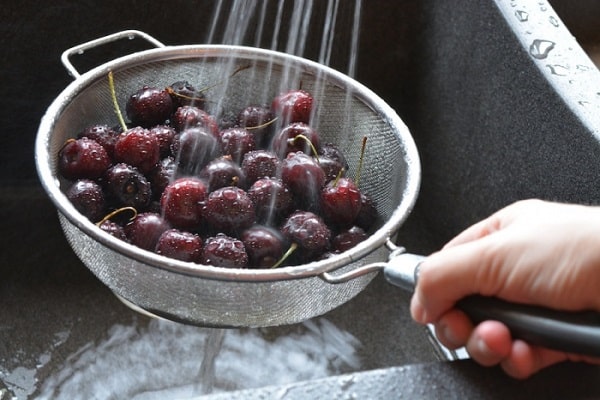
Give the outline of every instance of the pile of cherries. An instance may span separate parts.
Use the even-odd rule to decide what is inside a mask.
[[[87,127],[65,143],[58,154],[58,172],[70,183],[65,193],[76,209],[108,233],[144,249],[184,261],[229,268],[269,268],[281,265],[297,265],[316,260],[347,250],[366,238],[379,217],[372,198],[361,192],[352,178],[346,176],[348,165],[343,153],[332,143],[323,143],[318,133],[309,123],[316,109],[312,95],[301,89],[290,90],[275,97],[270,105],[251,105],[220,120],[206,110],[207,101],[204,93],[186,81],[179,81],[165,88],[143,86],[128,98],[125,111],[129,123],[114,127],[98,124]]]

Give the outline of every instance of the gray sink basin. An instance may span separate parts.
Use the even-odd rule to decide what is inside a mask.
[[[423,172],[421,192],[415,208],[396,240],[412,252],[428,255],[465,227],[513,201],[531,197],[594,204],[600,199],[600,143],[600,73],[592,60],[600,55],[600,5],[596,2],[486,0],[482,1],[374,0],[363,3],[363,22],[356,78],[393,105],[411,130],[420,152]],[[54,210],[34,178],[18,161],[33,155],[19,153],[25,139],[13,140],[7,135],[7,160],[11,160],[0,196],[1,243],[4,260],[0,265],[0,399],[19,398],[69,398],[94,394],[100,398],[149,398],[167,393],[171,386],[185,388],[190,399],[198,376],[204,341],[211,334],[204,328],[182,326],[141,316],[118,301],[75,257],[61,233]],[[550,369],[528,381],[518,382],[507,378],[497,368],[485,369],[444,350],[431,336],[429,330],[413,323],[408,313],[409,295],[377,277],[364,291],[348,303],[322,317],[298,325],[257,330],[232,330],[225,333],[221,362],[217,353],[215,372],[218,392],[207,398],[474,398],[597,397],[600,391],[599,368],[581,364],[565,364]],[[187,44],[200,36],[209,15],[196,15],[197,5],[186,0],[159,2],[140,10],[138,2],[108,1],[97,7],[57,0],[52,7],[34,12],[19,2],[5,8],[11,12],[16,46],[29,56],[5,66],[16,76],[15,86],[18,93],[29,93],[29,87],[47,87],[48,103],[70,80],[58,64],[61,51],[75,44],[135,25],[168,44]],[[32,110],[11,131],[34,133],[43,110]],[[1,107],[10,117],[22,109],[20,103],[7,102]],[[56,27],[55,12],[74,16]],[[53,32],[53,41],[39,40],[39,32]],[[15,183],[14,177],[24,175],[28,185]],[[177,28],[164,20],[181,22]]]

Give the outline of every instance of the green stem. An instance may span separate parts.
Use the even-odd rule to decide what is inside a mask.
[[[115,112],[116,112],[119,122],[124,132],[128,129],[119,107],[116,95],[114,80],[113,74],[112,70],[108,72],[108,78],[110,91],[113,104]]]

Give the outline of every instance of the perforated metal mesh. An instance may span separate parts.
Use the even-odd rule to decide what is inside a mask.
[[[322,272],[335,270],[346,271],[368,263],[386,260],[387,252],[382,246],[396,231],[412,208],[418,191],[420,172],[416,149],[408,131],[394,111],[364,86],[337,72],[306,60],[264,50],[226,46],[179,46],[152,50],[121,58],[84,74],[67,87],[50,107],[40,126],[36,148],[36,159],[42,183],[57,206],[62,227],[69,242],[80,259],[103,282],[117,294],[132,303],[155,314],[183,322],[207,326],[265,326],[295,323],[324,313],[346,302],[362,290],[375,275],[371,274],[332,286],[318,277]],[[56,175],[56,155],[66,139],[74,136],[87,125],[98,123],[117,124],[106,76],[110,69],[113,73],[121,110],[129,94],[145,85],[166,86],[178,80],[187,80],[199,88],[205,88],[211,113],[218,114],[224,110],[237,111],[249,104],[269,104],[272,98],[283,90],[302,87],[314,94],[318,112],[312,120],[324,142],[336,143],[344,152],[350,165],[349,175],[356,174],[363,137],[368,137],[359,183],[362,190],[372,196],[382,219],[378,229],[361,245],[329,260],[275,270],[231,270],[170,260],[119,241],[102,232],[74,210],[61,191],[63,183]],[[247,67],[234,74],[241,67]]]

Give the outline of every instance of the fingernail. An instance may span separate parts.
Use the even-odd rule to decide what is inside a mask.
[[[494,356],[493,352],[491,350],[483,339],[477,337],[474,344],[476,349],[478,353],[483,355],[486,356]]]
[[[463,343],[460,342],[452,330],[448,328],[448,325],[441,323],[435,328],[439,330],[439,335],[443,336],[445,340],[446,346],[453,349],[463,346]]]
[[[424,308],[421,303],[418,299],[417,296],[413,296],[411,300],[410,309],[412,318],[417,322],[422,324],[427,323],[427,314]]]

